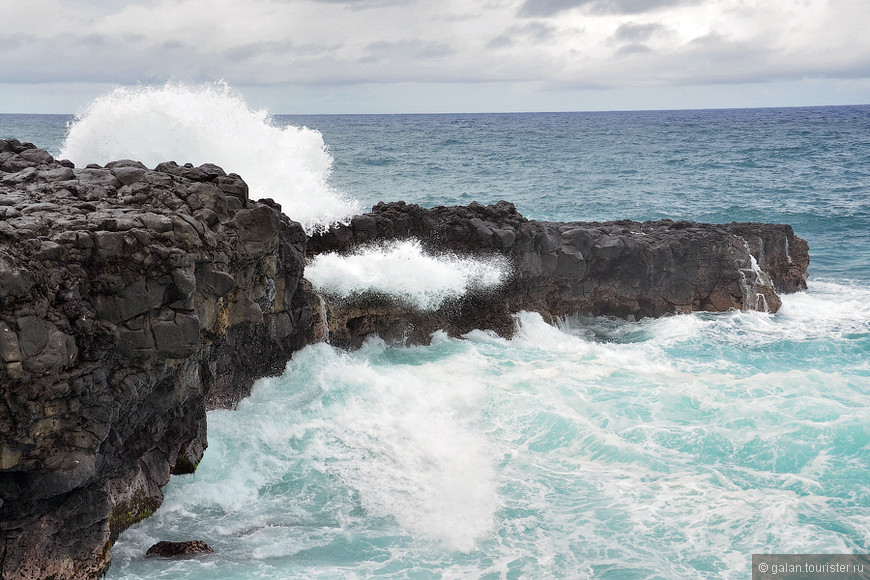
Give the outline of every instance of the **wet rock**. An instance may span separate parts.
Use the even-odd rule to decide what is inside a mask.
[[[175,542],[163,541],[156,543],[147,550],[146,555],[153,557],[167,558],[190,557],[205,554],[211,554],[215,552],[205,542],[196,540],[191,541]]]

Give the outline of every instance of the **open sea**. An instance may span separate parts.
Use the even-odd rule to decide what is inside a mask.
[[[772,109],[510,114],[273,116],[252,109],[227,88],[169,86],[116,91],[99,99],[77,117],[58,115],[0,115],[0,136],[30,141],[78,165],[131,156],[153,166],[162,161],[214,162],[248,180],[254,197],[273,197],[310,231],[381,201],[403,200],[427,206],[512,201],[526,217],[543,220],[684,219],[711,222],[750,221],[788,223],[811,245],[809,290],[784,297],[779,313],[735,312],[680,315],[634,322],[578,315],[551,326],[535,313],[516,313],[517,335],[507,340],[479,330],[455,339],[436,333],[430,346],[392,346],[371,338],[359,351],[345,352],[322,342],[297,352],[281,377],[260,380],[238,410],[208,413],[209,447],[195,474],[171,478],[163,508],[119,537],[108,579],[552,579],[628,579],[749,578],[752,553],[870,553],[870,106]],[[144,558],[145,550],[158,540],[204,539],[217,554],[179,562]],[[402,276],[424,275],[411,259]]]

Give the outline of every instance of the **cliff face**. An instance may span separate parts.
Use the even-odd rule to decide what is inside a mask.
[[[209,163],[198,167],[165,163],[152,170],[132,160],[79,168],[16,140],[0,140],[0,578],[98,578],[110,566],[110,547],[120,532],[158,509],[169,474],[193,472],[206,446],[206,408],[233,408],[259,377],[280,373],[294,351],[327,335],[338,346],[355,346],[369,334],[424,343],[437,328],[457,335],[478,327],[509,335],[514,331],[513,312],[535,310],[551,318],[578,312],[636,317],[702,310],[779,308],[777,292],[803,288],[808,260],[807,246],[786,226],[759,224],[706,225],[683,222],[540,223],[527,220],[510,203],[427,209],[401,202],[377,205],[372,212],[310,238],[271,201],[251,202],[243,179]],[[369,242],[417,237],[429,252],[503,256],[513,267],[507,282],[493,291],[474,291],[431,312],[416,311],[378,296],[322,303],[302,274],[306,257],[325,252],[349,252]],[[328,311],[329,329],[323,327],[322,307]]]
[[[356,346],[375,328],[393,338],[424,340],[434,330],[444,328],[456,335],[477,328],[489,328],[507,336],[514,330],[511,314],[521,310],[538,311],[551,319],[576,313],[636,318],[697,311],[756,310],[776,312],[781,303],[776,291],[792,292],[804,288],[809,258],[807,245],[788,225],[742,224],[713,225],[666,220],[654,222],[558,223],[527,221],[508,201],[486,206],[424,208],[399,202],[376,205],[370,213],[353,218],[349,225],[337,226],[308,240],[308,253],[349,252],[363,244],[400,238],[418,238],[432,254],[447,252],[481,256],[496,255],[506,256],[513,267],[509,280],[496,291],[473,293],[434,312],[419,312],[382,300],[332,300],[329,305],[329,326],[331,343]]]
[[[0,140],[0,479],[0,578],[92,578],[104,573],[110,562],[109,546],[123,529],[149,515],[162,503],[161,488],[173,473],[191,473],[206,447],[206,406],[233,406],[258,377],[281,372],[291,353],[313,339],[312,297],[302,279],[306,234],[273,205],[248,201],[245,182],[213,165],[195,167],[164,163],[152,171],[132,160],[79,169],[54,161],[47,152]]]

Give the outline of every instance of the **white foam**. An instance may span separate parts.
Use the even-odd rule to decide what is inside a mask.
[[[831,338],[870,333],[870,288],[865,285],[847,284],[822,281],[811,281],[807,291],[782,296],[782,306],[777,316],[786,328],[787,335],[796,340],[807,340],[825,337]]]
[[[838,340],[870,333],[870,288],[865,286],[812,280],[807,291],[780,295],[783,304],[776,314],[753,310],[716,313],[703,312],[643,320],[636,324],[631,324],[599,318],[586,320],[569,318],[561,325],[564,330],[572,334],[582,333],[590,326],[608,326],[608,336],[619,342],[653,339],[650,346],[667,347],[713,340],[718,343],[745,346],[753,348],[782,341],[803,342],[822,339]]]
[[[483,259],[446,254],[434,255],[426,254],[417,240],[405,240],[382,245],[366,246],[349,255],[330,253],[316,256],[306,268],[305,275],[317,292],[341,298],[351,298],[370,293],[388,296],[425,311],[438,309],[446,301],[460,297],[474,289],[495,288],[506,279],[508,272],[507,261],[497,257]]]
[[[305,427],[315,435],[305,454],[320,471],[334,475],[357,494],[370,517],[392,517],[406,530],[452,549],[467,551],[494,526],[494,515],[499,503],[491,450],[485,436],[476,427],[480,405],[487,384],[480,380],[479,361],[472,353],[453,356],[451,369],[436,361],[428,364],[371,366],[366,359],[384,353],[384,343],[374,340],[353,356],[343,356],[325,346],[300,352],[288,370],[297,365],[316,367],[316,380],[324,391],[322,401],[329,406],[327,415],[313,418]]]
[[[620,575],[678,578],[706,576],[740,577],[754,549],[845,553],[868,524],[867,510],[855,509],[854,496],[866,492],[864,450],[870,405],[865,375],[850,368],[827,370],[805,365],[792,353],[793,367],[751,358],[760,341],[791,340],[796,331],[806,341],[817,335],[800,329],[822,325],[834,334],[820,339],[834,349],[844,330],[861,331],[867,321],[866,288],[822,284],[792,303],[793,311],[782,316],[751,312],[687,315],[630,323],[601,318],[568,320],[559,328],[546,324],[538,313],[518,313],[518,334],[509,340],[476,330],[460,340],[438,333],[429,347],[387,348],[381,340],[369,340],[359,351],[343,352],[321,343],[296,352],[283,377],[261,381],[237,411],[209,413],[210,448],[188,487],[175,477],[168,486],[167,504],[137,532],[126,532],[140,548],[119,552],[128,562],[141,555],[163,525],[186,519],[197,523],[178,537],[201,535],[220,542],[218,552],[245,562],[253,558],[280,567],[282,557],[311,550],[305,557],[345,550],[355,538],[364,546],[352,567],[362,575],[441,575],[445,577],[598,577],[608,565]],[[724,346],[728,372],[693,353]],[[310,578],[330,578],[331,574],[312,565],[304,570]]]
[[[570,550],[569,539],[590,537],[601,555],[653,569],[668,577],[697,576],[695,569],[646,550],[657,543],[680,553],[683,561],[702,556],[713,547],[730,574],[746,568],[745,553],[775,537],[779,547],[813,546],[815,550],[844,545],[838,535],[822,526],[801,523],[801,519],[833,511],[821,489],[842,462],[829,460],[825,446],[817,446],[814,433],[848,433],[866,420],[864,396],[850,391],[849,379],[814,370],[764,373],[744,378],[698,371],[700,365],[681,372],[682,361],[659,350],[679,342],[718,339],[721,323],[741,319],[747,327],[789,323],[764,314],[736,312],[702,316],[680,316],[635,324],[612,324],[620,333],[637,332],[641,342],[591,344],[544,328],[538,316],[522,314],[518,336],[503,347],[523,346],[525,360],[510,352],[510,372],[500,377],[499,385],[510,395],[511,404],[499,409],[499,426],[520,448],[502,468],[501,478],[512,478],[513,503],[520,497],[528,511],[538,509],[540,519],[517,526],[526,529],[547,525],[549,542],[560,541]],[[529,364],[542,368],[574,367],[538,381],[525,371]],[[557,489],[572,502],[549,502],[551,489]],[[632,539],[637,537],[658,538],[641,547]],[[850,397],[851,405],[842,405],[836,397]],[[578,355],[571,355],[573,341]]]
[[[476,540],[492,528],[494,512],[498,503],[491,458],[486,451],[485,439],[463,426],[455,411],[430,389],[418,392],[424,385],[415,382],[412,374],[388,379],[377,405],[368,397],[351,400],[347,408],[332,419],[338,432],[332,434],[328,451],[329,467],[360,492],[363,504],[372,516],[392,516],[405,528],[455,549],[467,551],[473,548]],[[335,444],[335,436],[340,437],[340,445]]]
[[[301,223],[310,232],[360,212],[360,205],[329,186],[328,181],[332,160],[319,132],[305,128],[275,126],[266,111],[252,109],[223,82],[197,86],[175,83],[162,86],[121,87],[94,100],[73,122],[59,156],[71,160],[80,166],[126,158],[138,160],[151,167],[165,161],[194,164],[215,163],[226,171],[240,174],[249,185],[251,198],[257,199],[269,197],[281,204],[284,213]]]

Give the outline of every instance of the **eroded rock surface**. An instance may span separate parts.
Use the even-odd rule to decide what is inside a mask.
[[[776,312],[781,303],[776,291],[791,292],[804,288],[809,259],[807,242],[794,235],[791,226],[767,224],[705,224],[666,220],[640,223],[631,221],[551,223],[527,220],[507,201],[487,206],[439,207],[428,209],[399,202],[378,204],[372,211],[309,239],[309,255],[327,252],[347,253],[367,243],[416,237],[433,254],[448,252],[479,256],[500,255],[508,258],[513,270],[508,282],[495,291],[475,292],[434,312],[420,312],[378,299],[330,301],[328,315],[331,342],[343,345],[358,345],[366,334],[379,327],[391,337],[423,341],[432,331],[443,328],[456,335],[481,327],[507,335],[513,332],[512,314],[521,310],[536,311],[551,319],[576,313],[617,316],[630,319],[696,311],[761,310]]]
[[[92,578],[103,574],[110,563],[110,546],[121,531],[158,509],[170,473],[192,473],[207,444],[205,413],[207,406],[232,407],[258,377],[281,372],[292,352],[313,339],[312,297],[302,279],[306,233],[273,204],[249,201],[244,180],[213,165],[194,167],[165,163],[152,170],[133,160],[77,169],[37,149],[9,140],[0,142],[0,484],[0,576],[4,578]]]

